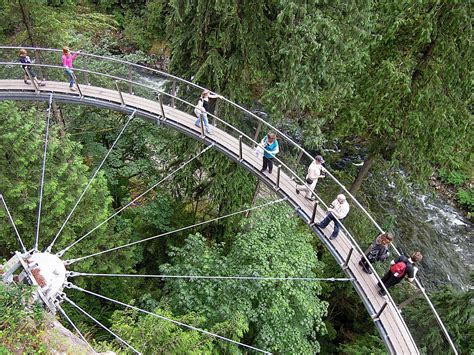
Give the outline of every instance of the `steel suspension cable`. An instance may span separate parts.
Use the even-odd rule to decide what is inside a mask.
[[[196,155],[184,163],[179,167],[170,173],[165,177],[153,185],[149,188],[117,211],[111,215],[105,220],[81,237],[56,254],[60,257],[76,244],[81,241],[93,232],[109,221],[142,197],[146,194],[151,191],[165,181],[171,178],[175,174],[207,151],[211,149],[214,145],[213,143],[201,151]]]
[[[64,294],[63,298],[82,313],[92,320],[101,327],[112,335],[118,340],[127,346],[137,354],[141,354],[141,353],[119,336],[95,318],[82,308],[74,302],[71,300],[65,295]]]
[[[173,323],[182,327],[190,329],[207,335],[213,337],[253,350],[259,352],[266,354],[272,354],[269,352],[237,341],[236,341],[214,333],[212,333],[203,329],[192,326],[157,314],[137,307],[129,304],[127,304],[91,291],[86,290],[71,283],[67,283],[65,287],[74,289],[94,296],[120,305],[155,317]]]
[[[7,215],[12,226],[14,230],[18,240],[22,248],[24,253],[27,253],[27,249],[26,249],[24,244],[18,231],[15,223],[11,215],[5,200],[2,194],[0,194],[0,198],[7,213]]]
[[[262,205],[256,206],[235,212],[209,220],[201,222],[174,230],[140,240],[102,251],[77,258],[64,261],[65,265],[70,265],[78,261],[86,259],[106,253],[124,248],[141,243],[161,237],[169,235],[186,230],[196,227],[214,222],[233,216],[261,208],[278,203],[282,202],[287,200],[287,197],[284,198],[268,202]]]
[[[56,307],[60,312],[67,320],[76,331],[80,337],[87,345],[92,351],[94,354],[98,354],[97,353],[83,335],[74,323],[65,312],[59,304],[56,304]]]
[[[220,280],[264,281],[310,281],[349,282],[354,280],[351,278],[324,278],[302,277],[270,277],[248,276],[230,276],[208,275],[154,275],[128,274],[117,274],[95,273],[84,273],[72,271],[68,273],[68,277],[88,276],[107,277],[121,277],[144,278],[174,279],[188,279],[192,280],[197,279]]]
[[[46,166],[47,149],[49,137],[49,127],[51,115],[52,107],[52,102],[53,94],[50,94],[46,120],[45,136],[43,157],[42,166],[42,171],[40,181],[40,189],[38,206],[37,219],[36,233],[34,249],[36,251],[38,251],[39,233],[40,229],[41,215],[42,203],[44,187],[45,170]]]
[[[76,202],[73,208],[70,212],[66,219],[63,223],[56,235],[50,244],[47,248],[46,251],[50,252],[54,244],[64,228],[87,191],[92,183],[92,182],[98,173],[108,157],[120,138],[127,127],[136,114],[136,110],[134,110],[127,120],[125,124],[122,128],[112,145],[93,174],[89,181]]]

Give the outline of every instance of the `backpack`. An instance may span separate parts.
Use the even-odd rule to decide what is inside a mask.
[[[394,276],[398,278],[402,278],[404,276],[406,269],[407,266],[405,262],[401,261],[396,263],[390,267],[390,270]]]

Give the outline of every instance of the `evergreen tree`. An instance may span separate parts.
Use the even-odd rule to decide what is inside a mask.
[[[185,280],[171,280],[166,283],[166,295],[163,302],[170,305],[179,315],[194,311],[207,318],[209,326],[232,318],[236,314],[242,314],[250,329],[242,337],[242,342],[275,352],[310,353],[320,351],[317,335],[326,332],[322,320],[327,310],[327,304],[319,300],[321,286],[316,282],[295,283],[294,281],[244,281],[232,280],[226,281],[204,280],[191,281]],[[250,218],[241,222],[242,232],[236,235],[230,246],[218,245],[197,235],[189,236],[183,248],[175,248],[171,255],[173,259],[173,264],[161,266],[162,272],[167,274],[196,275],[302,277],[314,277],[324,266],[316,260],[311,244],[312,235],[299,230],[296,219],[286,207],[275,207],[253,213]]]
[[[470,74],[472,70],[470,43],[472,35],[470,23],[470,4],[463,2],[446,2],[442,1],[416,2],[408,1],[378,2],[374,9],[377,25],[375,29],[377,41],[371,47],[371,63],[360,77],[352,99],[347,102],[345,110],[333,122],[338,134],[343,133],[349,137],[360,137],[369,151],[359,175],[352,186],[352,191],[357,191],[370,168],[379,157],[400,165],[415,176],[425,178],[432,174],[433,166],[459,167],[469,160],[474,141],[470,138],[473,122],[470,110],[471,90]]]

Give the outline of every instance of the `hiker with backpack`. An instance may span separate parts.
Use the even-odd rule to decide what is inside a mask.
[[[390,269],[387,272],[382,278],[381,280],[387,289],[399,283],[405,276],[409,277],[407,279],[410,283],[414,281],[418,268],[414,265],[421,261],[423,257],[421,253],[418,251],[410,254],[409,258],[401,254],[396,260],[392,260]],[[384,296],[386,293],[379,281],[378,285],[380,289],[379,292],[380,295]]]
[[[211,94],[209,90],[204,90],[199,98],[198,103],[194,110],[195,115],[197,116],[197,120],[195,122],[195,126],[200,127],[201,125],[201,119],[203,123],[207,133],[212,135],[212,132],[209,126],[207,114],[210,108],[209,101],[210,98],[220,98],[220,95],[215,94]]]
[[[389,253],[389,244],[393,241],[393,237],[391,233],[382,233],[376,238],[370,246],[365,253],[367,260],[363,257],[361,257],[359,264],[367,274],[372,274],[368,261],[371,263],[378,261],[382,262],[388,257]]]

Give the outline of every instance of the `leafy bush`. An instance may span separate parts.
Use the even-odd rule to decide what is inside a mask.
[[[474,188],[471,188],[467,190],[461,189],[460,188],[456,194],[458,200],[459,200],[460,204],[467,208],[468,212],[474,212]]]
[[[459,171],[449,171],[445,169],[440,169],[439,174],[440,179],[444,182],[453,185],[457,187],[461,186],[468,178],[463,172]]]

